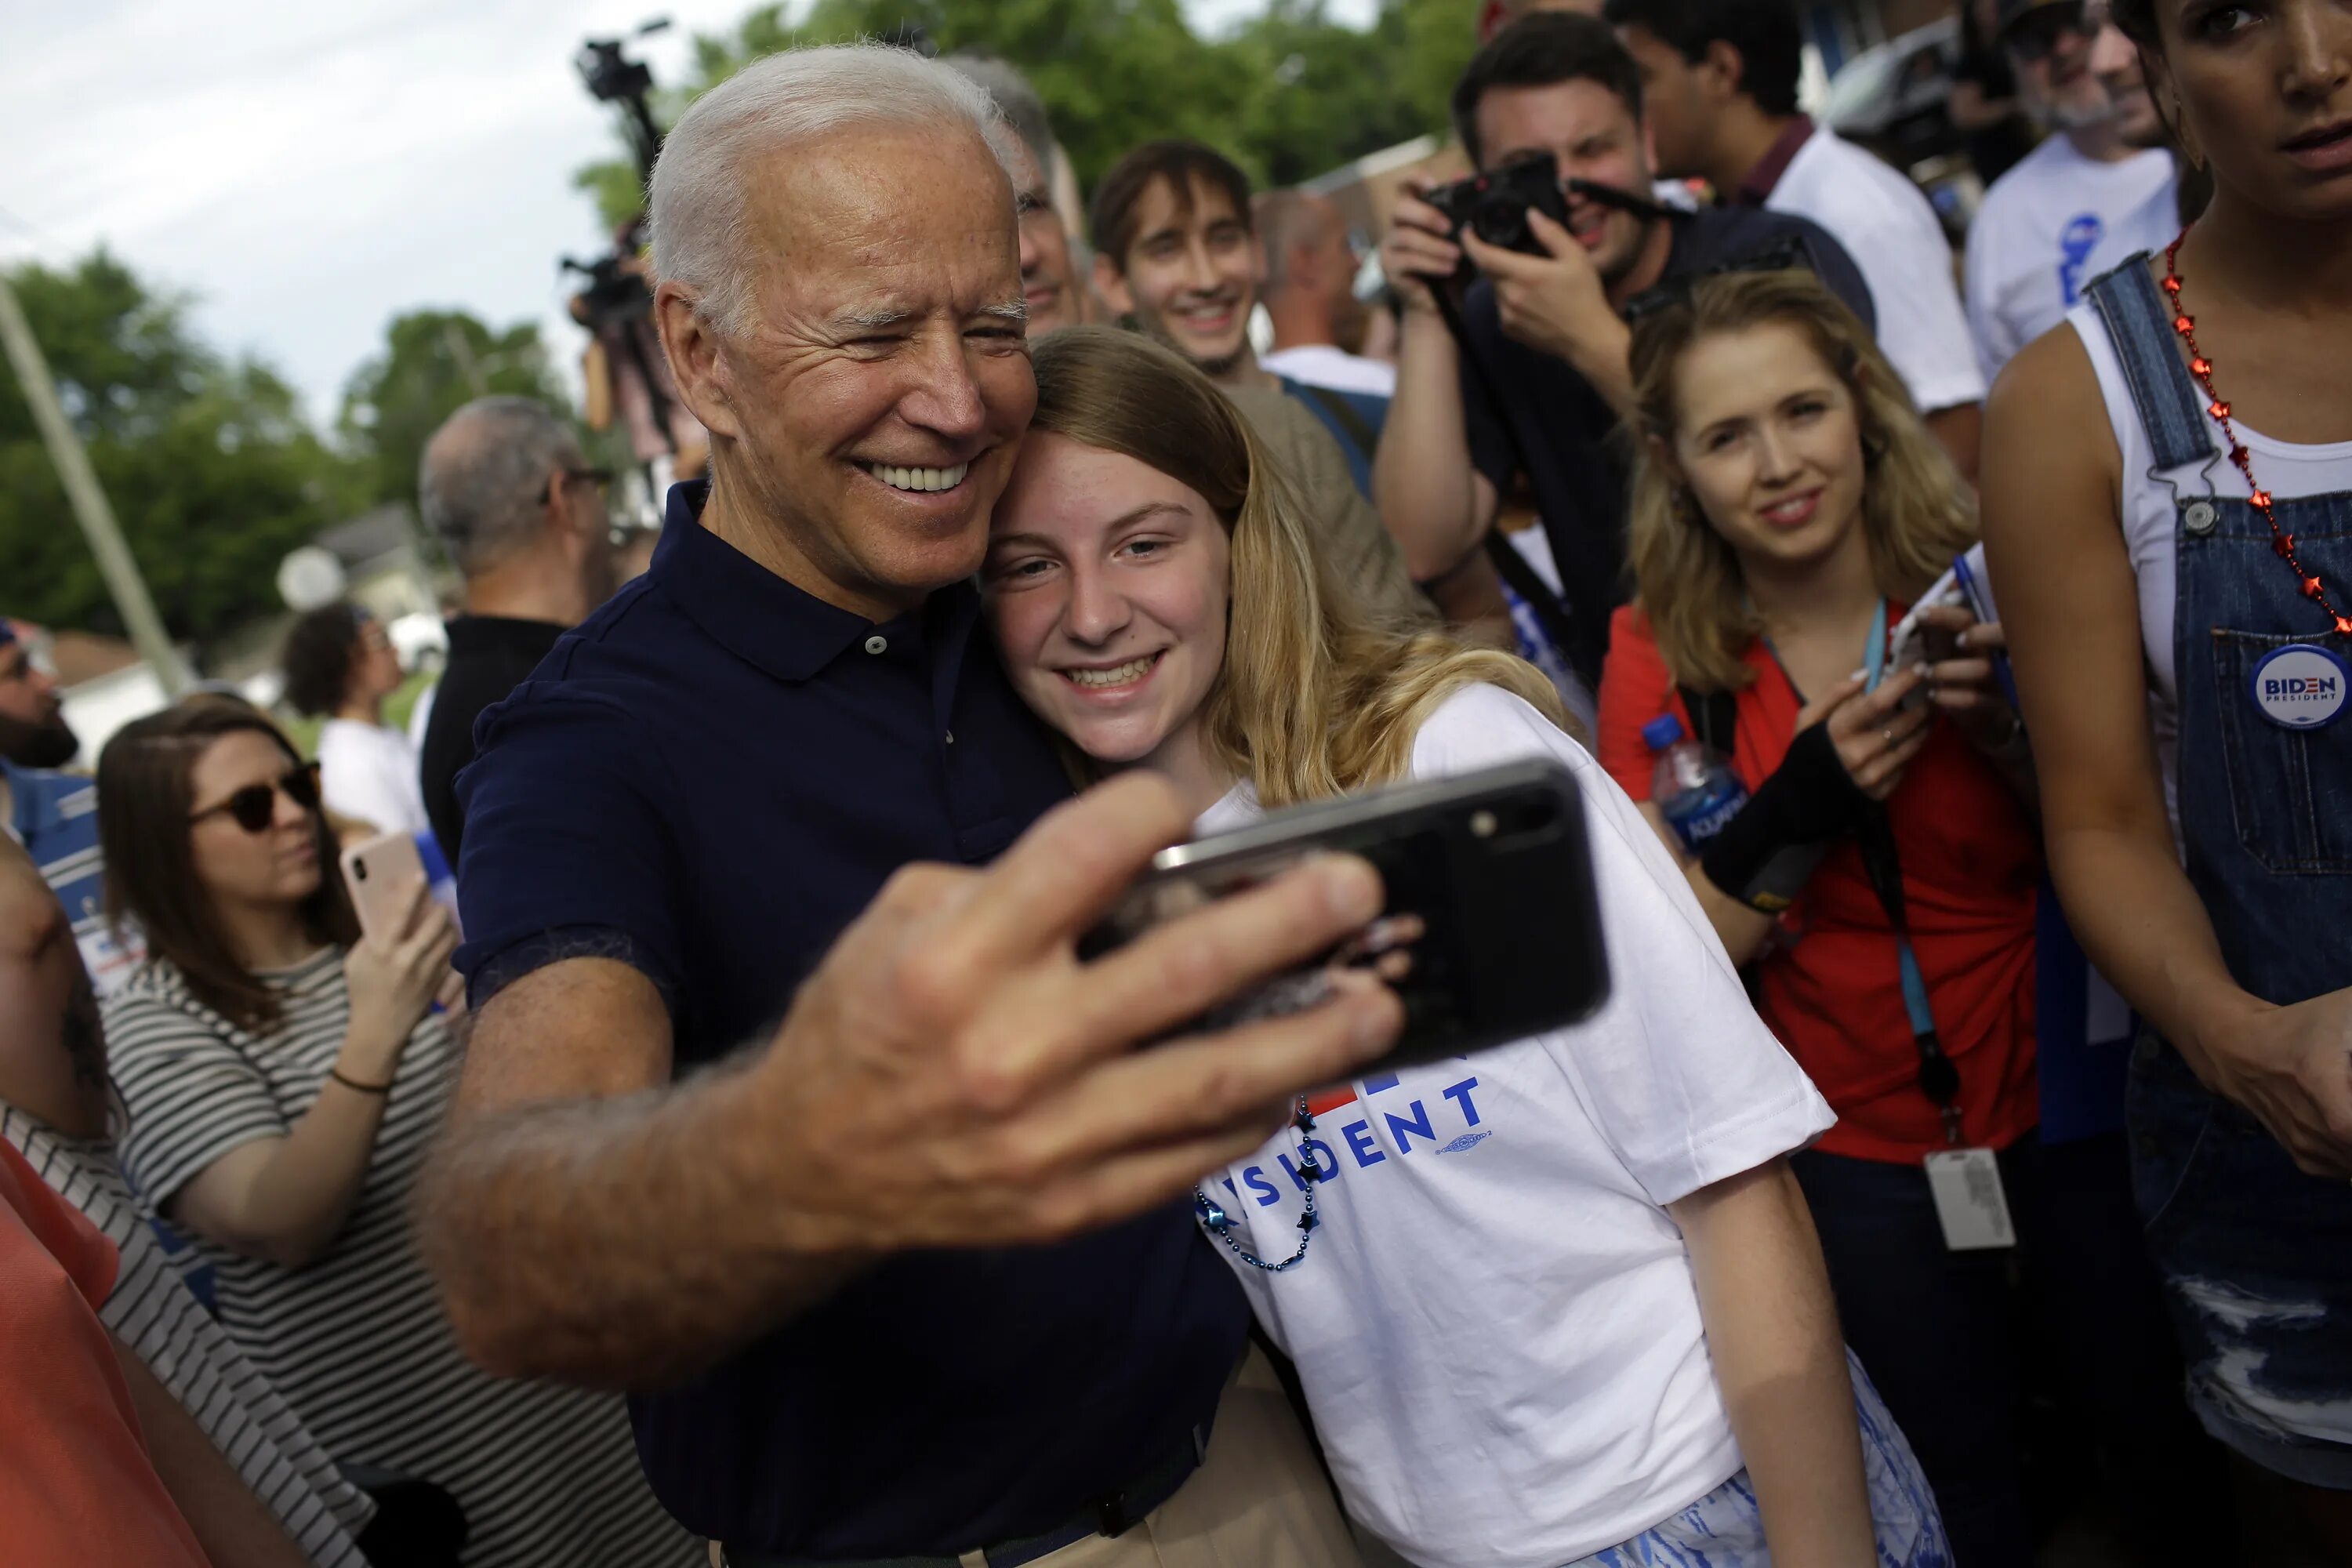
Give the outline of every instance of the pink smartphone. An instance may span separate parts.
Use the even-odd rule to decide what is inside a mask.
[[[383,836],[344,850],[340,858],[343,875],[363,933],[370,935],[397,936],[414,888],[424,884],[425,876],[420,856],[411,837],[398,834]]]

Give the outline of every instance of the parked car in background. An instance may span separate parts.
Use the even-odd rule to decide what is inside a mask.
[[[1949,117],[1948,101],[1960,47],[1958,19],[1950,16],[1855,54],[1832,79],[1821,117],[1842,137],[1868,146],[1899,166],[1908,166],[1958,149],[1960,138]]]
[[[1950,118],[1948,101],[1961,46],[1958,17],[1947,17],[1858,53],[1831,80],[1819,119],[1842,137],[1866,147],[1923,185],[1956,243],[1962,236],[1983,190],[1967,162],[1965,138]]]

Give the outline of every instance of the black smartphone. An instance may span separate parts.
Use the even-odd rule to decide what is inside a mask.
[[[1158,924],[1269,879],[1314,853],[1349,853],[1371,862],[1387,889],[1383,913],[1370,927],[1316,960],[1213,1010],[1181,1032],[1221,1027],[1301,1010],[1324,998],[1335,966],[1370,968],[1387,980],[1404,1004],[1407,1023],[1396,1047],[1371,1071],[1461,1055],[1576,1023],[1596,1011],[1608,997],[1610,981],[1580,792],[1566,767],[1532,759],[1440,781],[1411,784],[1274,813],[1250,826],[1169,849],[1080,945],[1082,957],[1112,951]]]

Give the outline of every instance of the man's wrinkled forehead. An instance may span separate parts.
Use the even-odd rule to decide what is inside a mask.
[[[1016,244],[1016,195],[1011,175],[980,137],[892,127],[866,127],[772,151],[747,168],[744,220],[762,246],[788,256],[822,256],[845,245],[886,251],[895,239],[936,235],[942,221],[981,235],[999,231],[1007,244]]]
[[[1010,179],[976,136],[969,157],[933,146],[912,157],[908,146],[877,148],[863,158],[794,159],[762,171],[745,217],[763,293],[791,300],[796,313],[903,317],[949,309],[962,316],[990,311],[1020,299],[1018,213]]]

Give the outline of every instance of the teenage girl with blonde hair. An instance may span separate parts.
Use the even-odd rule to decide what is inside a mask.
[[[1518,659],[1377,624],[1318,570],[1290,489],[1212,384],[1171,353],[1114,331],[1078,328],[1037,347],[1038,411],[994,521],[984,581],[994,633],[1014,685],[1093,773],[1149,765],[1192,794],[1203,833],[1243,826],[1269,807],[1538,756],[1568,767],[1581,789],[1614,971],[1612,998],[1590,1023],[1477,1055],[1361,1079],[1303,1107],[1294,1131],[1199,1189],[1202,1226],[1240,1273],[1263,1324],[1296,1362],[1344,1499],[1355,1518],[1414,1563],[1530,1568],[1649,1563],[1703,1549],[1712,1563],[1946,1563],[1941,1531],[1909,1451],[1867,1385],[1850,1376],[1816,1243],[1783,1157],[1829,1123],[1818,1094],[1756,1019],[1689,890],[1630,801],[1559,728],[1549,683]]]

